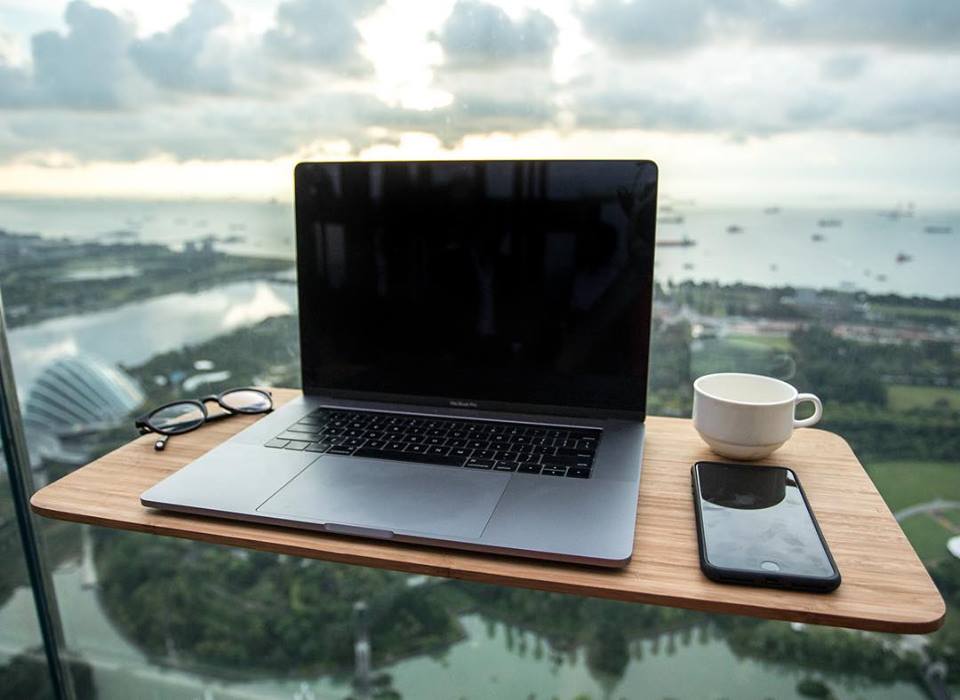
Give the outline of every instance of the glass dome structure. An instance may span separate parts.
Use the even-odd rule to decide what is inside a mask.
[[[32,448],[32,459],[36,463],[45,458],[74,463],[86,460],[92,446],[89,438],[101,431],[116,427],[144,402],[144,395],[137,383],[123,371],[89,355],[75,355],[59,358],[44,368],[29,391],[24,407],[24,423]]]

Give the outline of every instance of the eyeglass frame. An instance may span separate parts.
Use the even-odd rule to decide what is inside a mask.
[[[187,433],[202,427],[204,424],[235,415],[250,415],[267,414],[274,410],[273,399],[270,391],[253,387],[236,387],[214,394],[194,399],[185,399],[169,402],[153,409],[135,419],[135,425],[140,435],[154,433],[168,437]],[[169,430],[157,428],[149,424],[149,417],[167,408],[182,404],[190,404],[196,406],[200,409],[203,419],[195,425],[181,430]],[[269,401],[269,407],[264,410],[246,410],[230,408],[221,401],[224,395],[239,391],[252,391],[266,396]],[[212,415],[208,414],[206,403],[216,402],[225,412]]]

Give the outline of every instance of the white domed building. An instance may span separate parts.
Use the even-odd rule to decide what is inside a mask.
[[[117,428],[130,418],[131,413],[143,403],[144,395],[137,383],[123,371],[91,356],[78,355],[59,358],[43,369],[29,391],[24,408],[24,424],[31,455],[31,461],[35,467],[46,460],[79,465],[89,460],[101,432]]]

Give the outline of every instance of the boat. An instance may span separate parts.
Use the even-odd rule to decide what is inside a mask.
[[[924,227],[924,232],[930,234],[947,234],[952,232],[952,227],[945,225],[928,225]]]
[[[680,224],[684,223],[684,217],[681,215],[671,215],[669,216],[664,216],[658,217],[657,222],[659,224]]]
[[[696,241],[684,235],[684,237],[680,239],[665,239],[656,241],[656,246],[661,247],[690,247],[696,245]]]
[[[825,240],[825,237],[821,234],[817,233],[813,233],[811,237],[811,240],[815,242],[821,242]]]
[[[842,221],[840,219],[830,218],[823,218],[818,220],[817,225],[822,228],[833,228],[838,227],[842,225]]]
[[[905,208],[901,203],[897,204],[896,208],[879,212],[879,215],[893,220],[899,220],[900,218],[911,217],[914,215],[915,206],[913,202],[908,202]]]
[[[901,252],[896,257],[896,263],[905,263],[910,261],[913,259],[912,256]]]
[[[727,233],[734,234],[738,234],[743,232],[743,228],[738,225],[730,225],[726,228]]]
[[[779,214],[781,210],[779,206],[771,206],[764,209],[762,213],[769,215]]]

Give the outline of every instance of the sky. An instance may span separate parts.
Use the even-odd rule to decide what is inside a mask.
[[[39,196],[290,199],[293,164],[301,160],[452,158],[589,157],[653,158],[660,165],[662,193],[722,204],[790,204],[892,207],[908,201],[927,207],[955,207],[960,185],[960,3],[955,0],[645,0],[570,0],[494,3],[483,0],[168,0],[160,3],[123,0],[0,0],[0,194]]]

